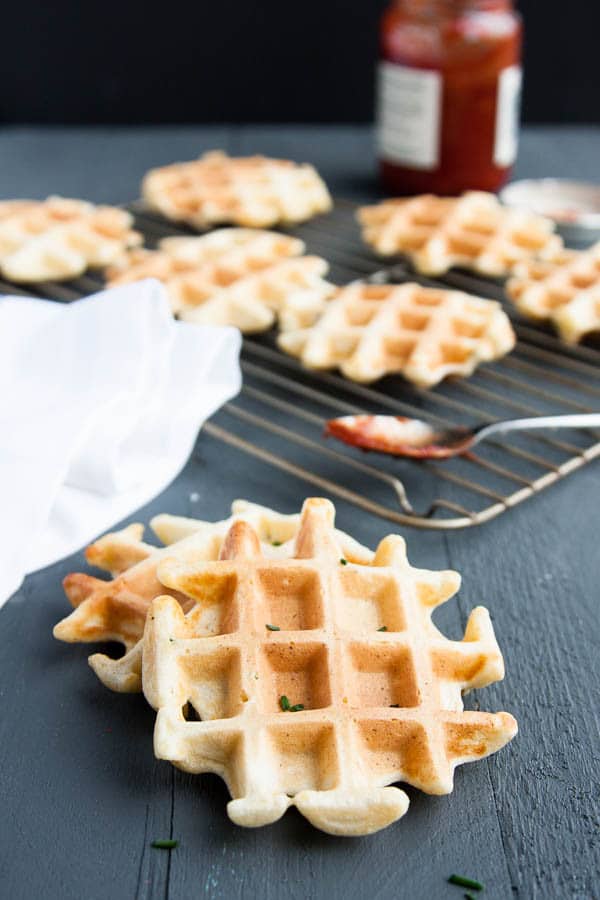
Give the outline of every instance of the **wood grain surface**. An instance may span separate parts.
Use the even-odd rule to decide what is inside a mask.
[[[227,790],[215,776],[190,777],[153,758],[152,741],[154,714],[141,696],[115,695],[103,688],[85,662],[91,648],[61,644],[52,638],[51,627],[69,609],[60,584],[66,572],[86,569],[82,553],[32,575],[0,612],[0,898],[40,898],[296,898],[463,898],[464,890],[446,883],[452,871],[483,881],[485,898],[591,898],[600,896],[598,670],[600,568],[598,466],[592,465],[482,528],[448,534],[403,529],[412,563],[433,568],[455,567],[464,575],[461,593],[436,613],[435,621],[450,637],[460,637],[470,609],[481,602],[489,608],[506,662],[506,680],[469,697],[470,706],[513,712],[520,724],[519,736],[496,756],[458,769],[453,795],[431,798],[410,789],[411,807],[401,822],[369,838],[345,839],[322,835],[293,810],[271,827],[249,831],[232,826],[226,815]],[[370,133],[360,129],[305,131],[183,129],[140,134],[117,132],[112,152],[107,139],[100,177],[90,164],[100,154],[95,133],[80,133],[74,153],[71,132],[0,131],[0,196],[37,195],[58,191],[107,200],[126,200],[135,193],[135,181],[125,196],[124,182],[134,169],[217,146],[310,158],[325,170],[339,193],[349,180],[357,196],[375,192],[368,180]],[[127,521],[146,521],[159,510],[211,519],[225,516],[233,498],[244,497],[286,511],[296,510],[312,489],[297,478],[274,475],[272,469],[202,433],[186,469],[162,495]],[[522,174],[568,174],[575,158],[582,176],[600,147],[599,133],[570,135],[573,149],[552,172],[543,166],[546,151],[554,161],[566,134],[528,133],[531,167]],[[338,524],[371,547],[390,530],[386,522],[337,501]],[[173,852],[152,849],[152,840],[172,837],[180,842]]]

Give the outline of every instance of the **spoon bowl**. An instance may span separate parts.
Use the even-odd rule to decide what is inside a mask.
[[[324,434],[365,450],[418,459],[447,459],[464,453],[482,440],[492,435],[514,431],[544,428],[589,428],[600,427],[600,413],[557,416],[544,416],[484,423],[470,428],[462,426],[447,428],[437,428],[422,420],[400,416],[368,415],[345,416],[330,420],[326,424]]]

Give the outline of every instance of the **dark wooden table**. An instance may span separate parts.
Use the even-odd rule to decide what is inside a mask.
[[[403,528],[414,563],[434,568],[456,567],[464,577],[459,599],[449,602],[436,619],[452,638],[460,636],[469,609],[481,602],[490,608],[508,669],[505,681],[476,694],[482,709],[505,709],[517,716],[521,732],[510,746],[488,760],[458,769],[454,794],[437,799],[412,791],[408,816],[384,832],[362,839],[333,838],[317,832],[293,811],[272,827],[251,831],[234,827],[226,817],[226,788],[214,776],[190,777],[153,758],[152,745],[154,714],[141,696],[114,695],[102,687],[86,664],[89,647],[61,645],[51,637],[52,625],[68,611],[60,581],[67,572],[85,567],[81,553],[33,575],[0,612],[0,896],[7,898],[229,898],[233,897],[462,898],[463,890],[445,883],[450,872],[466,873],[486,883],[485,898],[590,898],[600,896],[598,677],[600,555],[598,549],[600,514],[597,466],[593,464],[480,529],[441,534]],[[337,194],[363,199],[375,196],[371,132],[357,128],[189,128],[121,129],[0,130],[0,197],[41,196],[53,192],[116,203],[133,198],[145,169],[218,146],[233,152],[261,151],[315,162]],[[244,497],[287,511],[296,510],[312,488],[293,478],[273,477],[273,470],[201,433],[192,459],[173,485],[131,519],[145,521],[158,510],[207,518],[224,517],[233,498]],[[525,131],[517,174],[598,177],[600,130],[539,128]],[[372,546],[390,529],[385,522],[338,501],[338,523]],[[171,834],[181,843],[173,853],[150,849],[151,840]]]

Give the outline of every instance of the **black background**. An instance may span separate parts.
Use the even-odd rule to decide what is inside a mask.
[[[373,112],[373,78],[378,19],[388,0],[203,0],[155,4],[139,0],[74,2],[70,0],[26,0],[3,5],[0,64],[0,121],[54,123],[254,122],[358,122],[371,120]],[[526,33],[524,119],[531,122],[600,122],[598,75],[600,12],[599,0],[523,0],[519,5],[525,20]]]

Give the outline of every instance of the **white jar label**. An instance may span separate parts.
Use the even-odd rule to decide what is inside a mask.
[[[380,159],[425,170],[435,169],[439,163],[439,147],[442,89],[442,77],[438,72],[411,68],[382,61],[379,65],[378,80],[378,142]]]
[[[513,163],[517,154],[519,114],[522,76],[522,71],[519,66],[515,65],[502,70],[498,78],[496,112],[494,150],[493,161],[496,166],[505,167]]]

